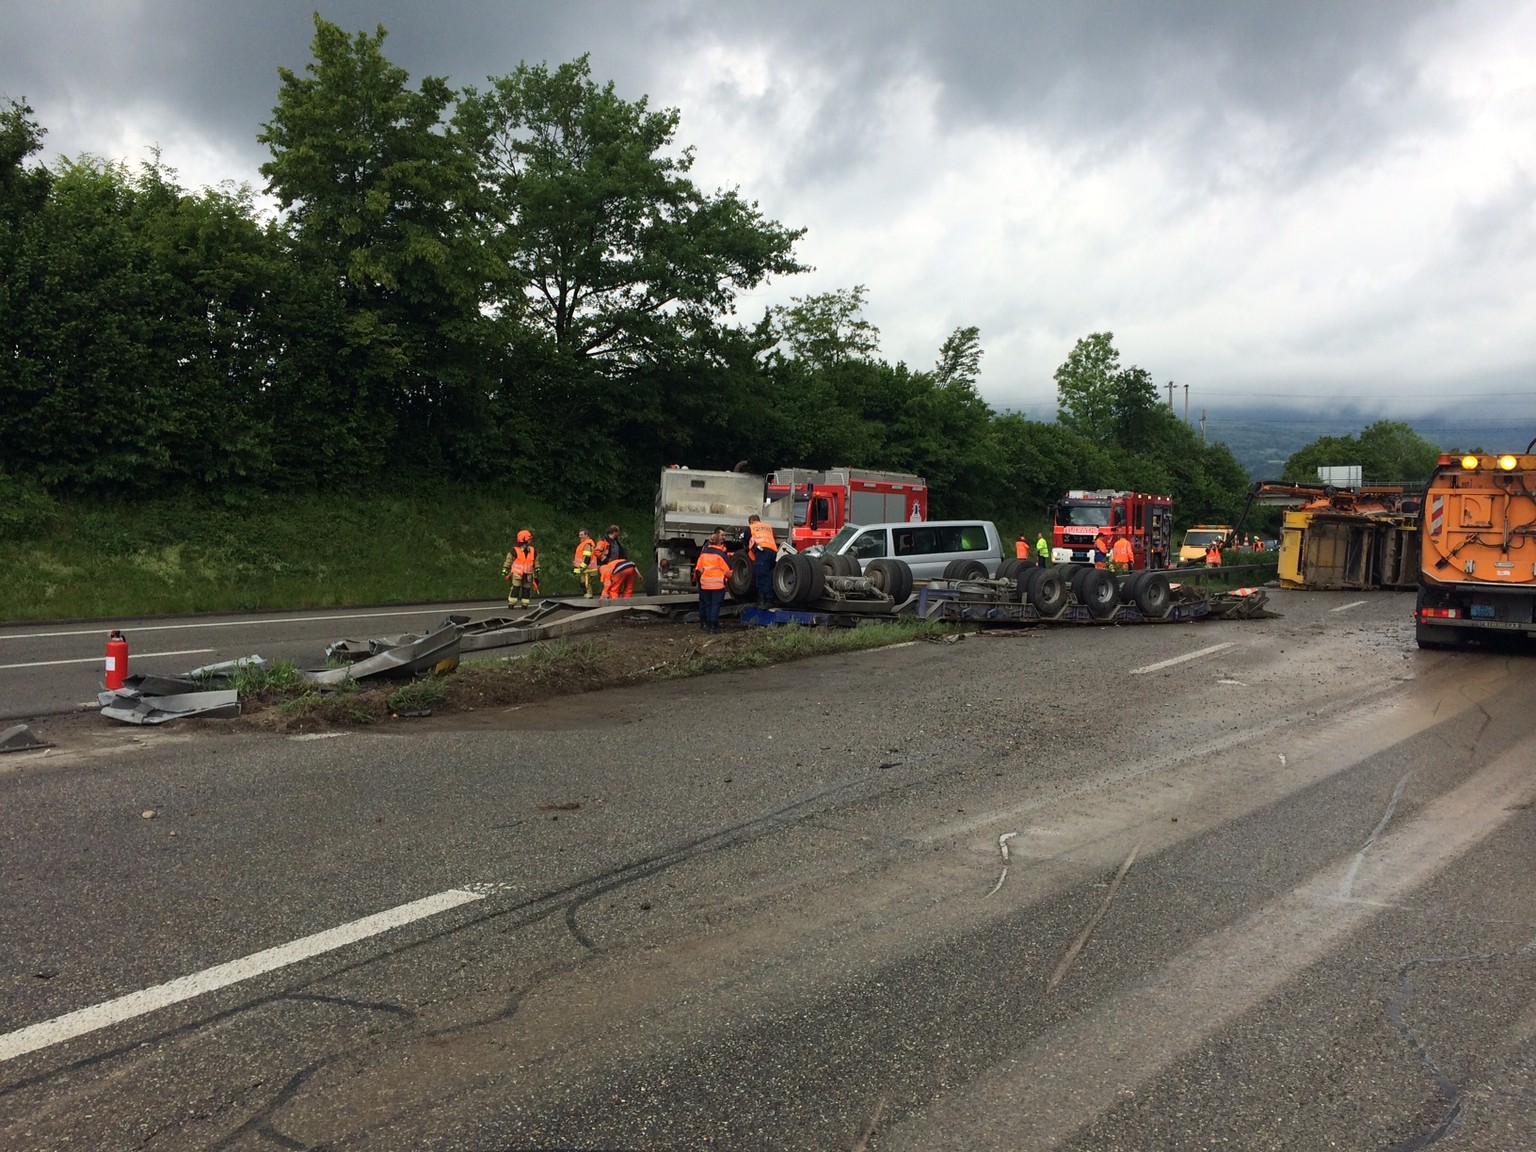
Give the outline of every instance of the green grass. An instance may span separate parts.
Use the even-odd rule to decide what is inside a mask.
[[[257,494],[236,498],[185,497],[143,502],[61,501],[31,494],[0,520],[0,621],[131,616],[503,598],[500,564],[518,528],[533,527],[540,549],[541,591],[555,596],[580,592],[569,565],[578,526],[600,535],[612,521],[622,524],[627,540],[649,545],[649,514],[608,508],[578,515],[492,489],[442,484],[360,494]],[[13,482],[0,486],[1,496],[19,487]]]

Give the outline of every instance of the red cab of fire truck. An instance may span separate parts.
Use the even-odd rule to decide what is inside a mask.
[[[793,496],[794,517],[791,542],[797,551],[828,543],[842,526],[928,519],[928,489],[922,476],[844,467],[836,467],[822,472],[785,468],[770,474],[766,490],[767,500],[775,501]]]
[[[1525,453],[1442,455],[1429,480],[1419,512],[1419,580],[1415,611],[1416,641],[1420,649],[1452,648],[1501,635],[1536,635],[1536,457],[1534,440]]]
[[[1170,497],[1126,491],[1104,490],[1072,490],[1048,509],[1052,527],[1052,563],[1094,563],[1095,540],[1103,533],[1111,543],[1122,534],[1130,541],[1133,551],[1132,570],[1161,569],[1169,566],[1172,514]]]

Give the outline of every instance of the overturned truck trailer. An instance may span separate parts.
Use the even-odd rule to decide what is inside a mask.
[[[1326,486],[1255,484],[1249,503],[1287,506],[1283,516],[1277,576],[1283,588],[1296,590],[1365,589],[1413,589],[1418,583],[1418,497],[1408,497],[1400,487],[1366,487],[1342,490]]]

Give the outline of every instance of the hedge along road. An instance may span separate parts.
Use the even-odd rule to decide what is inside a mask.
[[[1452,1131],[1457,1148],[1503,1148],[1531,1126],[1532,849],[1534,663],[1527,658],[1415,651],[1404,594],[1369,598],[1278,593],[1276,620],[1172,626],[1024,630],[638,687],[415,728],[311,739],[154,733],[111,756],[63,747],[0,776],[10,833],[0,846],[8,888],[0,1057],[0,1145],[23,1147],[682,1147],[1430,1147]],[[163,1002],[85,1030],[38,1027],[150,992]],[[207,989],[168,999],[166,986],[202,977]]]
[[[480,601],[461,604],[413,605],[308,611],[43,624],[14,624],[0,627],[0,719],[18,719],[68,712],[93,701],[103,686],[105,646],[111,629],[121,628],[130,643],[130,672],[175,675],[206,664],[258,654],[270,662],[292,660],[301,667],[322,667],[326,645],[343,638],[360,639],[426,630],[453,612],[482,617],[506,612],[503,603]]]

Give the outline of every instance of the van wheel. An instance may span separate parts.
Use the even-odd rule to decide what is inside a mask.
[[[732,599],[739,601],[755,600],[756,579],[754,567],[744,548],[736,552],[732,558],[731,573],[727,582],[727,590]]]

